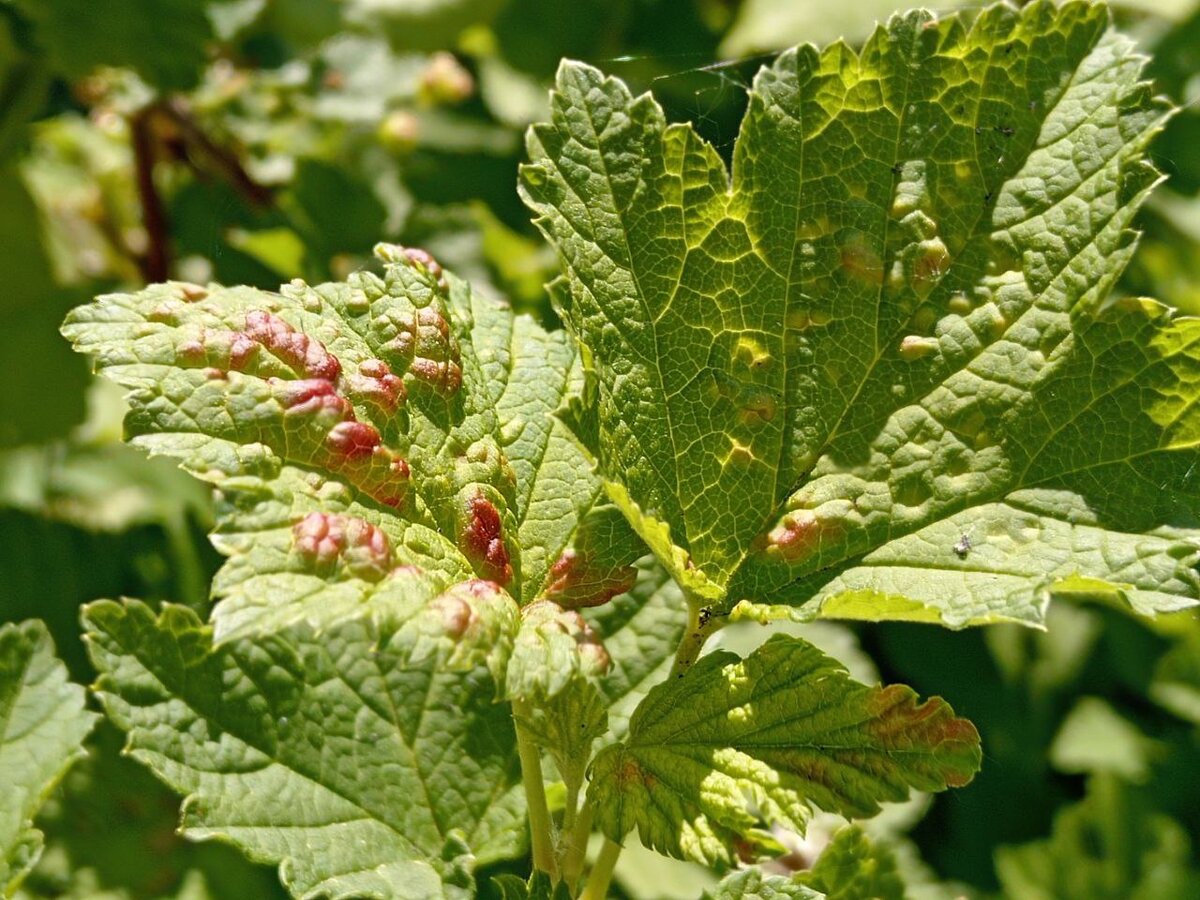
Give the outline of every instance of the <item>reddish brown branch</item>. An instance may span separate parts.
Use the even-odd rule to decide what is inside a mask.
[[[203,168],[209,168],[222,177],[250,204],[261,207],[270,206],[274,200],[270,189],[256,182],[249,174],[234,153],[213,141],[195,121],[182,101],[178,99],[163,100],[152,108],[172,125],[190,153],[198,156],[206,164]],[[189,163],[198,171],[203,170],[196,160],[188,159]]]
[[[132,149],[134,157],[136,186],[142,213],[142,222],[147,235],[147,247],[137,258],[143,279],[148,283],[162,282],[168,278],[170,265],[169,228],[163,203],[154,180],[154,168],[157,155],[152,123],[153,107],[146,107],[136,113],[130,120]]]

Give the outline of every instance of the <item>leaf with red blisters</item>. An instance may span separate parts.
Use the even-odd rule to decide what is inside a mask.
[[[382,274],[355,272],[346,282],[311,286],[295,281],[273,292],[176,283],[108,296],[73,312],[63,330],[79,349],[94,355],[99,371],[131,390],[127,428],[136,443],[180,458],[186,468],[220,488],[223,500],[216,544],[232,558],[215,583],[217,640],[255,628],[338,615],[396,589],[397,572],[414,565],[442,586],[476,577],[501,585],[520,602],[541,595],[552,563],[569,549],[581,522],[590,517],[602,491],[586,457],[552,414],[578,385],[579,372],[569,340],[476,295],[422,250],[381,246]]]

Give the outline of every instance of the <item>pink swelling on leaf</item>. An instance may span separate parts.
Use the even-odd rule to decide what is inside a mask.
[[[402,380],[392,372],[386,362],[378,359],[368,359],[360,364],[358,373],[349,375],[346,380],[352,393],[365,399],[388,411],[393,411],[406,400],[407,393]]]
[[[492,600],[498,595],[502,595],[502,588],[494,582],[482,579],[471,579],[454,585],[432,601],[430,607],[438,615],[447,636],[457,640],[464,637],[472,625],[480,619],[475,607],[482,602]]]
[[[329,567],[341,561],[353,575],[370,580],[382,578],[392,567],[392,547],[387,535],[380,529],[361,518],[317,512],[312,512],[293,527],[293,543],[298,552],[319,567]]]
[[[599,606],[619,595],[628,592],[636,582],[637,570],[631,566],[622,566],[615,568],[598,568],[593,566],[588,554],[567,548],[551,567],[545,596],[567,609],[573,609]]]
[[[340,418],[353,417],[352,408],[348,401],[338,393],[334,384],[326,379],[308,379],[293,381],[270,379],[270,383],[278,392],[279,397],[287,412],[304,415],[328,412]]]
[[[461,549],[486,576],[502,585],[507,584],[512,578],[513,574],[508,551],[503,539],[501,518],[498,510],[483,494],[477,493],[466,502],[465,515],[460,523],[459,544]]]
[[[797,510],[785,514],[780,521],[766,536],[766,552],[772,555],[776,554],[785,561],[794,562],[807,558],[818,549],[822,535],[822,525],[810,510]]]
[[[327,351],[321,342],[293,329],[286,321],[265,311],[254,310],[246,314],[244,334],[247,338],[267,348],[271,353],[301,374],[309,378],[321,378],[335,383],[342,370],[339,360]]]
[[[334,452],[348,459],[357,459],[372,455],[381,444],[381,438],[377,429],[372,425],[355,420],[338,422],[330,431],[327,438],[327,443]]]

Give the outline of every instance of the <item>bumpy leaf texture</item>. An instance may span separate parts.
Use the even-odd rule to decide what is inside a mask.
[[[590,794],[598,827],[617,842],[636,827],[644,844],[666,854],[720,867],[735,864],[739,854],[771,849],[773,841],[759,829],[763,823],[775,823],[802,832],[813,805],[851,817],[873,816],[882,801],[903,801],[911,788],[933,792],[968,783],[980,765],[979,733],[938,697],[919,704],[914,693],[904,686],[870,687],[851,680],[842,666],[804,641],[777,635],[744,660],[724,650],[707,654],[685,675],[652,688],[631,718],[626,739],[599,752],[592,765]]]
[[[514,669],[514,695],[555,693],[587,659],[565,646],[560,673],[538,651],[537,616],[522,631],[520,606],[565,617],[590,634],[576,609],[604,602],[633,586],[645,547],[606,500],[589,455],[554,413],[582,380],[569,339],[476,294],[421,251],[381,245],[382,274],[356,273],[345,284],[289,285],[279,292],[174,283],[102,298],[73,312],[63,332],[94,358],[100,372],[130,390],[126,426],[135,444],[170,457],[218,489],[216,546],[230,558],[217,576],[211,631],[177,609],[156,620],[141,606],[96,605],[88,620],[108,714],[129,733],[130,750],[184,795],[184,830],[192,836],[229,838],[256,860],[280,863],[283,881],[296,896],[453,897],[470,890],[473,864],[516,854],[524,827],[511,717],[502,703],[514,639],[523,636],[517,660],[541,659],[545,673]]]
[[[411,573],[407,592],[374,601],[371,611],[317,629],[302,621],[266,636],[233,638],[214,648],[211,631],[188,609],[170,605],[157,617],[145,604],[100,602],[87,607],[86,622],[93,661],[101,674],[96,688],[111,719],[129,733],[128,750],[186,798],[183,808],[182,832],[194,839],[220,838],[233,842],[255,861],[279,864],[283,884],[297,897],[449,898],[474,896],[473,864],[519,853],[525,827],[511,717],[506,706],[495,702],[498,689],[485,656],[503,628],[453,629],[455,622],[485,622],[510,599],[491,587],[468,599],[460,589],[435,599],[430,581]]]
[[[0,896],[8,896],[41,855],[44,835],[31,824],[44,799],[74,760],[84,755],[82,744],[95,722],[95,714],[84,710],[84,688],[68,682],[66,667],[57,659],[49,632],[40,621],[0,625],[0,786]]]
[[[755,78],[730,171],[687,124],[668,124],[655,101],[581,63],[565,63],[559,71],[551,122],[531,128],[521,190],[567,272],[559,296],[563,317],[584,349],[591,408],[578,421],[599,455],[608,493],[682,585],[715,613],[924,620],[955,627],[1000,620],[1041,624],[1047,602],[1057,593],[1101,597],[1149,614],[1192,606],[1198,595],[1200,323],[1147,300],[1105,300],[1135,247],[1131,220],[1157,178],[1144,153],[1168,112],[1139,78],[1143,62],[1100,5],[1036,2],[1019,11],[1001,4],[971,16],[907,13],[878,28],[859,53],[842,44],[787,51]]]
[[[355,273],[348,282],[314,286],[295,281],[280,292],[174,283],[104,297],[73,312],[63,330],[77,348],[93,356],[99,372],[131,390],[126,425],[136,445],[181,459],[183,466],[220,489],[216,546],[231,558],[215,580],[217,641],[304,621],[333,621],[402,586],[414,566],[445,585],[477,577],[501,585],[521,604],[541,597],[571,608],[602,602],[632,586],[643,547],[606,502],[587,454],[553,413],[581,379],[567,336],[547,333],[531,319],[479,296],[421,251],[382,245],[383,274]]]
[[[821,900],[822,895],[788,877],[763,873],[760,869],[750,868],[730,874],[712,892],[706,892],[700,900]]]

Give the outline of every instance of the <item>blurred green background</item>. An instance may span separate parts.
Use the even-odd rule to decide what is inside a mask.
[[[543,285],[554,273],[554,257],[533,230],[515,188],[524,128],[546,113],[547,88],[560,57],[585,59],[656,95],[672,119],[690,120],[728,159],[753,73],[773,51],[802,41],[859,40],[895,6],[878,0],[94,0],[0,0],[0,621],[45,618],[76,681],[92,679],[78,632],[78,606],[97,597],[131,595],[207,608],[209,579],[219,561],[205,537],[211,516],[207,492],[163,460],[149,460],[120,444],[122,400],[93,379],[56,331],[67,309],[93,295],[170,277],[274,287],[292,278],[335,279],[366,265],[378,239],[425,247],[473,284],[554,326]],[[978,724],[985,742],[985,770],[969,788],[895,810],[874,826],[897,849],[917,897],[1199,898],[1200,894],[1200,627],[1194,618],[1150,625],[1105,608],[1064,606],[1054,609],[1048,634],[1005,628],[954,634],[919,626],[827,628],[822,636],[869,677],[906,681],[923,693],[943,695]],[[274,876],[222,846],[186,844],[174,835],[179,802],[120,752],[121,735],[103,725],[41,818],[49,849],[20,896],[98,898],[266,898],[283,896]],[[1157,87],[1184,108],[1155,143],[1156,160],[1168,179],[1141,216],[1145,238],[1120,288],[1200,313],[1200,9],[1193,0],[1129,0],[1114,13],[1150,54]],[[694,897],[707,882],[703,872],[630,852],[618,877],[626,897]],[[798,843],[793,861],[803,863],[812,846]]]

